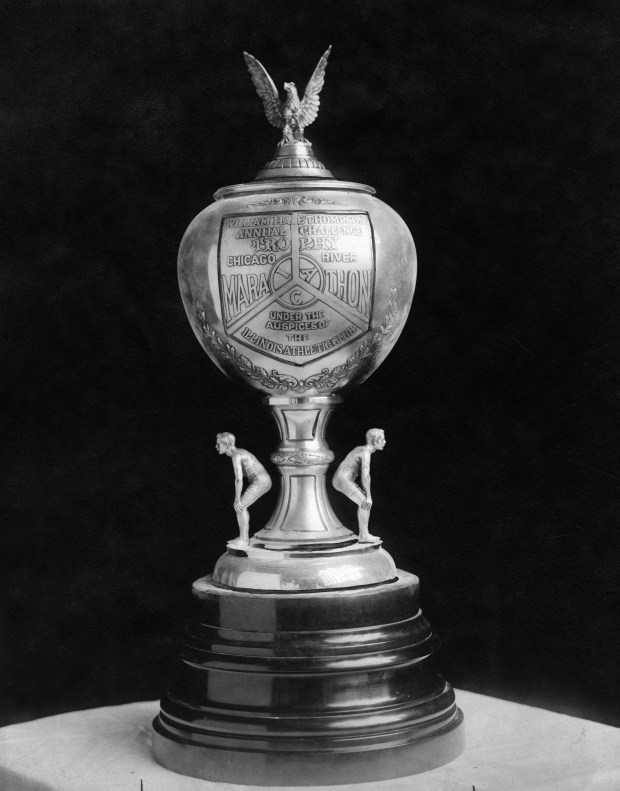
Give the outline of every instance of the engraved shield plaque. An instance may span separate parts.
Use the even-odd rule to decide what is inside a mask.
[[[218,270],[223,319],[227,334],[248,348],[289,364],[303,366],[355,341],[370,329],[375,276],[375,251],[372,225],[368,213],[357,211],[295,211],[226,215],[221,220],[218,256]]]

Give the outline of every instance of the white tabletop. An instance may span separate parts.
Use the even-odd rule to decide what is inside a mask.
[[[620,791],[620,729],[531,707],[508,702],[465,691],[457,691],[457,701],[465,716],[466,750],[458,759],[443,767],[407,778],[334,787],[342,791],[558,791]],[[0,730],[0,791],[233,791],[249,787],[203,781],[174,774],[158,765],[150,754],[151,722],[158,711],[158,702],[142,702],[125,705],[73,712],[6,727]]]

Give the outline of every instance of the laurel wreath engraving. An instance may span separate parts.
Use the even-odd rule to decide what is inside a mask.
[[[305,195],[293,195],[284,197],[274,197],[261,201],[249,203],[253,207],[278,206],[291,206],[322,205],[329,204],[333,205],[337,203],[336,201]]]
[[[382,323],[372,337],[362,342],[355,352],[346,359],[344,363],[331,369],[326,367],[304,379],[299,379],[289,374],[283,374],[274,369],[270,371],[256,365],[246,356],[241,353],[212,329],[206,319],[206,313],[197,302],[196,315],[200,328],[218,361],[225,365],[231,365],[249,379],[268,389],[284,393],[302,393],[312,390],[323,390],[333,388],[366,360],[375,356],[390,339],[394,332],[400,312],[393,291],[388,303],[388,310]]]
[[[335,457],[333,452],[328,450],[324,452],[302,451],[293,451],[288,453],[280,452],[274,452],[270,457],[272,462],[277,465],[309,466],[317,464],[328,464],[332,462]]]

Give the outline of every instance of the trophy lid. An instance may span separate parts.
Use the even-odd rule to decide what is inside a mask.
[[[334,179],[333,175],[320,160],[315,157],[311,144],[307,142],[296,141],[291,143],[281,144],[276,150],[274,158],[265,164],[261,171],[255,177],[254,181],[261,181],[285,178],[305,178]]]

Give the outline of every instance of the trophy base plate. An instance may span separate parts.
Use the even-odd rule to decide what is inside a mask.
[[[194,592],[201,604],[201,616],[187,627],[175,679],[154,723],[153,754],[157,761],[172,771],[206,780],[254,785],[278,786],[322,785],[381,780],[423,772],[453,760],[463,749],[463,718],[455,702],[453,690],[436,672],[433,660],[439,641],[419,609],[419,580],[400,570],[395,581],[359,589],[258,593],[221,588],[208,576],[194,583]]]
[[[156,719],[153,743],[154,756],[159,763],[170,770],[183,775],[216,782],[236,783],[252,786],[281,786],[286,787],[347,784],[379,781],[410,776],[434,769],[456,759],[464,750],[464,734],[462,713],[457,708],[457,716],[450,726],[428,738],[406,744],[358,752],[335,751],[312,754],[300,751],[295,753],[274,751],[253,753],[198,746],[190,742],[174,741],[165,732],[159,733]]]
[[[283,550],[266,549],[254,542],[242,549],[228,548],[227,552],[216,562],[212,582],[236,590],[279,592],[296,592],[316,590],[341,590],[347,588],[374,585],[395,580],[398,575],[393,559],[381,546],[381,540],[371,543],[361,544],[356,541],[346,543],[341,546],[298,550],[293,549]],[[198,596],[204,580],[194,582],[194,591]]]

